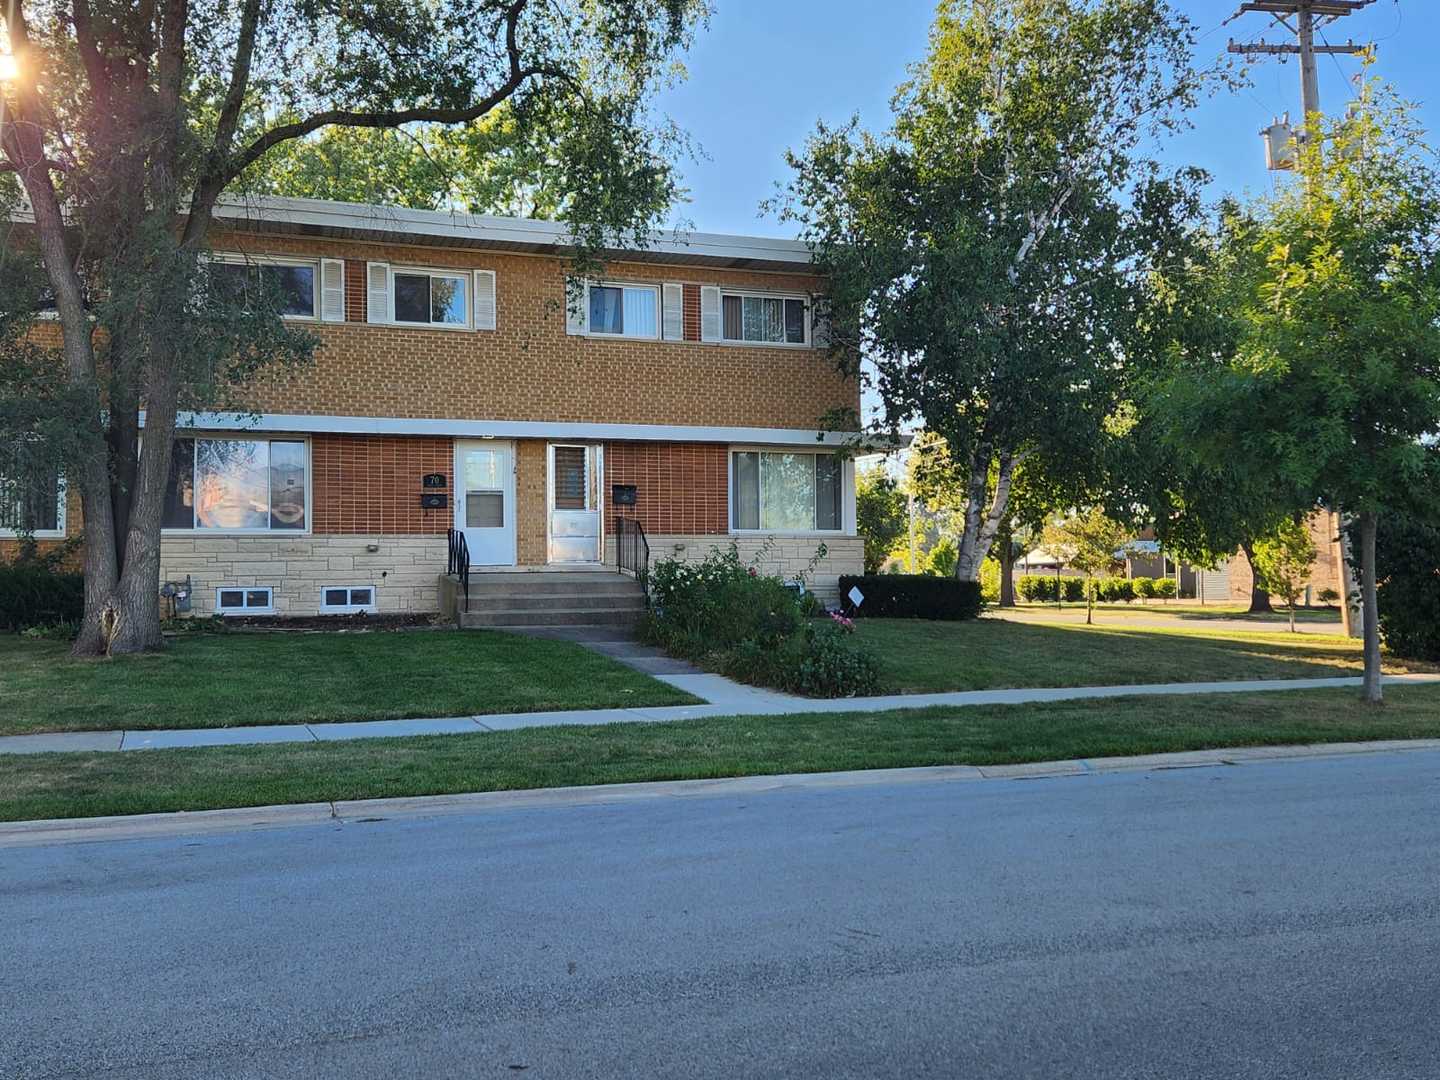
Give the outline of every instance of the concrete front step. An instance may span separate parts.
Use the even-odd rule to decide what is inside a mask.
[[[578,595],[613,596],[643,596],[643,590],[633,581],[616,575],[600,581],[582,583],[545,581],[536,583],[524,582],[510,582],[494,583],[471,578],[470,596],[505,598],[512,597],[560,597]]]
[[[470,611],[461,614],[459,620],[461,628],[484,628],[503,629],[523,627],[596,626],[632,628],[640,617],[643,609],[585,608],[547,608],[534,610],[494,609],[483,612]]]
[[[638,591],[632,594],[607,594],[575,593],[560,595],[507,595],[477,594],[472,591],[467,609],[468,613],[484,613],[497,610],[536,611],[563,609],[609,609],[642,612],[645,607],[645,596]]]

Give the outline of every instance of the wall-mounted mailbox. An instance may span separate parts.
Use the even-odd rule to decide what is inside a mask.
[[[430,474],[425,474],[422,479],[422,487],[428,489],[443,489],[447,487],[446,475],[442,473],[432,473]]]
[[[421,494],[420,498],[421,502],[421,507],[425,509],[445,509],[448,505],[448,495],[441,493],[432,493],[429,492]]]
[[[612,503],[617,506],[634,507],[637,503],[637,485],[621,484],[614,484],[612,488]]]

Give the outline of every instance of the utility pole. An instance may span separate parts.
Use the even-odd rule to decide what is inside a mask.
[[[1321,111],[1316,60],[1317,55],[1361,55],[1374,46],[1358,44],[1351,39],[1342,45],[1315,44],[1315,34],[1324,27],[1369,6],[1376,0],[1253,0],[1241,4],[1238,10],[1222,25],[1226,25],[1249,13],[1269,14],[1276,24],[1295,36],[1295,42],[1273,43],[1263,40],[1253,43],[1239,43],[1231,38],[1226,50],[1234,54],[1252,56],[1300,56],[1302,117],[1300,139],[1305,137],[1304,128],[1312,115]],[[1277,156],[1272,168],[1293,168],[1293,159]]]
[[[1371,5],[1375,0],[1252,0],[1243,4],[1222,26],[1252,12],[1271,15],[1275,23],[1295,36],[1295,43],[1271,43],[1264,40],[1246,44],[1228,41],[1227,52],[1248,56],[1279,56],[1282,60],[1291,55],[1300,56],[1302,121],[1298,132],[1292,132],[1288,120],[1278,119],[1260,133],[1266,139],[1268,167],[1273,170],[1295,168],[1294,144],[1309,138],[1308,126],[1312,117],[1321,112],[1316,55],[1362,55],[1373,49],[1373,44],[1361,45],[1349,40],[1343,45],[1315,45],[1315,32]],[[1345,634],[1358,638],[1363,632],[1361,615],[1351,604],[1358,591],[1343,518],[1337,508],[1333,518],[1342,589],[1342,620]]]

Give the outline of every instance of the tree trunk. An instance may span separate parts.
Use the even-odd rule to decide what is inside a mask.
[[[1252,583],[1250,605],[1247,612],[1254,614],[1263,613],[1271,613],[1273,609],[1268,592],[1259,587],[1259,576],[1256,570],[1256,562],[1252,545],[1248,542],[1242,545],[1242,549],[1246,557],[1252,573]]]
[[[1086,583],[1087,614],[1086,625],[1093,625],[1093,619],[1094,599],[1095,591],[1093,587],[1093,579],[1087,578]]]
[[[1016,606],[1014,574],[1015,555],[1011,529],[1007,526],[1001,539],[1000,564],[1000,583],[999,606],[1003,608]]]
[[[1006,511],[1016,469],[1023,454],[1003,452],[999,455],[996,489],[987,506],[989,471],[992,453],[990,446],[981,446],[970,458],[970,472],[964,516],[964,526],[957,559],[956,576],[961,580],[978,581],[984,560],[988,555]]]
[[[1383,695],[1376,572],[1377,513],[1368,511],[1360,515],[1362,597],[1363,611],[1364,667],[1362,699],[1366,704],[1377,705],[1383,704]]]

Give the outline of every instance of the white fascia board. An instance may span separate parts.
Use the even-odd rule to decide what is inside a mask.
[[[226,430],[261,432],[452,436],[464,438],[571,439],[583,441],[644,441],[738,443],[772,446],[841,447],[855,443],[860,433],[822,432],[816,430],[739,427],[452,419],[446,418],[409,418],[225,412],[181,412],[177,418],[177,428],[188,430]]]
[[[560,252],[572,246],[569,228],[565,223],[528,219],[272,196],[228,197],[218,203],[214,212],[218,220],[261,224],[269,222],[324,228],[390,233],[400,237],[437,237],[490,245],[550,248]],[[656,230],[650,244],[632,253],[643,257],[671,256],[681,261],[691,258],[789,263],[800,269],[811,264],[811,251],[804,241],[710,233]]]

